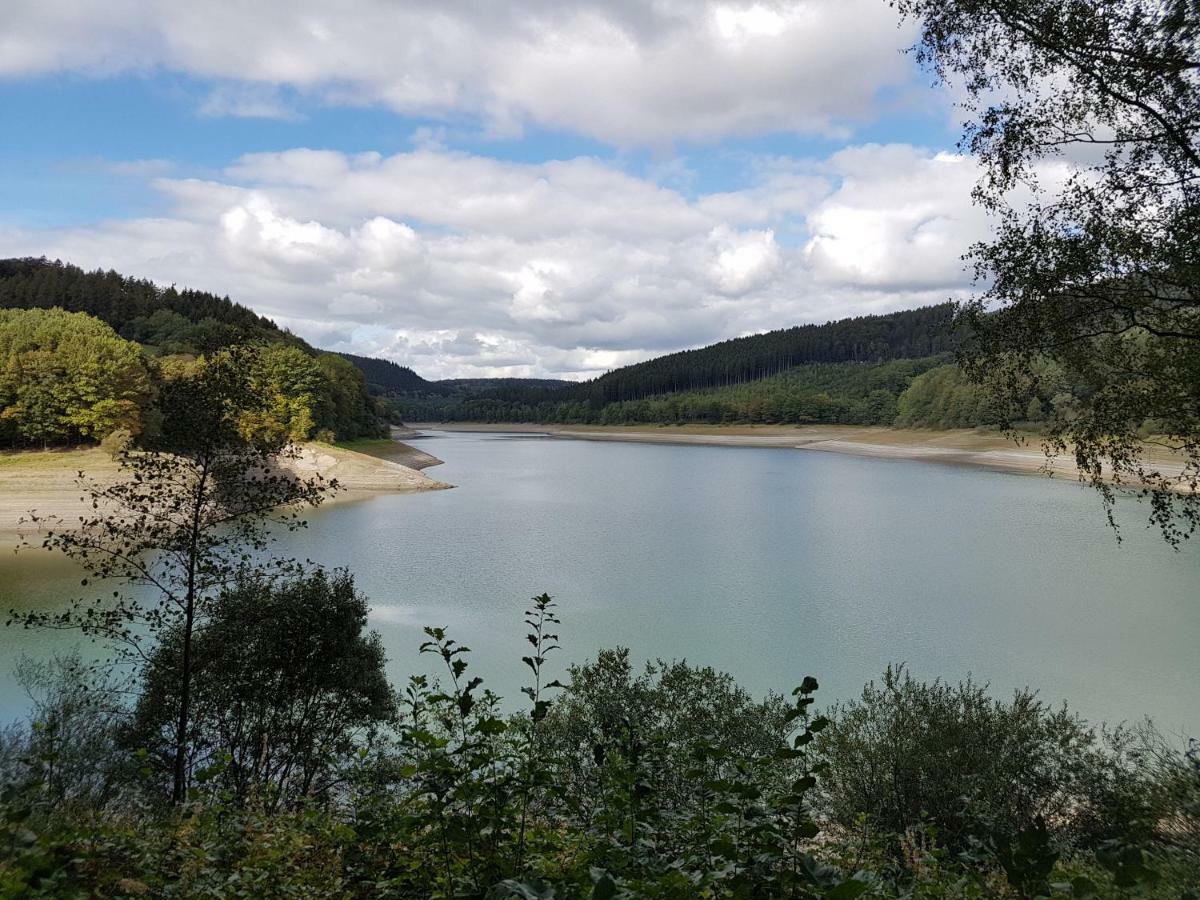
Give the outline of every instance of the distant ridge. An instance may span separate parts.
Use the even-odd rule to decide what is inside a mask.
[[[572,396],[600,403],[618,402],[677,392],[728,386],[775,376],[795,367],[812,363],[881,362],[896,359],[932,357],[955,350],[959,339],[952,327],[954,304],[947,303],[893,313],[848,318],[821,324],[802,325],[723,341],[705,347],[673,353],[611,371],[573,389]]]
[[[437,384],[421,377],[412,369],[389,360],[367,357],[346,353],[337,353],[343,358],[354,364],[364,373],[368,386],[373,392],[402,394],[435,390]]]

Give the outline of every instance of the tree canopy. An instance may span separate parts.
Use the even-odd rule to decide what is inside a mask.
[[[145,360],[137,344],[121,339],[109,326],[91,317],[58,309],[30,310],[0,309],[0,444],[58,444],[100,439],[121,427],[134,435],[142,431],[151,397],[151,380]]]
[[[963,359],[976,381],[990,383],[1008,408],[1020,409],[1038,385],[1040,361],[1050,359],[1066,374],[1077,402],[1051,423],[1048,453],[1072,452],[1083,473],[1113,502],[1109,478],[1135,483],[1152,503],[1152,521],[1175,543],[1200,526],[1200,204],[1200,7],[1192,0],[896,0],[900,12],[921,22],[916,57],[942,80],[963,89],[969,120],[960,146],[979,160],[983,171],[974,198],[996,216],[996,236],[971,250],[980,292],[959,314],[975,335]],[[1163,475],[1143,460],[1144,431],[1185,455],[1188,465],[1182,475]]]

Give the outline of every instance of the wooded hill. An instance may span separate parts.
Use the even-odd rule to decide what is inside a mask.
[[[385,434],[394,412],[386,402],[369,396],[363,373],[346,359],[319,351],[248,308],[208,292],[157,287],[154,283],[103,271],[87,272],[73,265],[41,259],[0,259],[0,446],[48,446],[97,441],[119,431],[131,437],[153,432],[172,410],[159,408],[160,387],[172,378],[191,378],[206,359],[240,345],[256,347],[246,375],[265,405],[252,429],[280,432],[292,440],[338,440]]]
[[[952,361],[962,336],[954,328],[954,306],[943,304],[895,313],[849,318],[820,325],[806,325],[728,340],[698,349],[682,351],[621,368],[584,383],[545,383],[492,380],[463,382],[453,391],[445,388],[454,382],[431,382],[427,388],[398,392],[393,398],[401,414],[410,420],[560,423],[566,424],[823,423],[928,427],[972,427],[996,423],[1001,417],[982,390],[966,381]],[[1052,406],[1049,393],[1017,418],[1038,417]]]
[[[958,341],[951,325],[954,310],[951,304],[940,305],[889,314],[849,318],[818,325],[806,325],[728,340],[702,348],[675,353],[612,371],[575,390],[574,395],[606,403],[640,399],[669,393],[725,387],[778,375],[797,366],[815,363],[875,363],[895,359],[932,357],[955,350]]]
[[[227,298],[203,291],[159,287],[149,280],[131,278],[112,271],[87,271],[70,264],[43,258],[0,259],[0,308],[46,309],[56,307],[66,311],[86,313],[110,325],[120,336],[137,342],[162,355],[178,353],[204,354],[233,345],[261,340],[294,344],[312,352],[316,352],[300,339],[278,327],[274,322]]]
[[[543,389],[555,391],[575,384],[566,380],[526,378],[464,378],[430,381],[423,378],[410,368],[391,361],[345,353],[337,354],[354,364],[364,373],[369,388],[376,394],[420,395],[425,394],[448,396],[454,395],[467,396],[489,392],[515,390],[519,391]]]

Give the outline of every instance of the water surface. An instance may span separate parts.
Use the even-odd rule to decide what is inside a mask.
[[[1094,493],[1071,482],[926,463],[779,449],[605,443],[507,435],[434,433],[417,444],[446,462],[430,474],[459,486],[452,491],[386,496],[330,506],[312,516],[310,530],[284,539],[287,553],[350,569],[373,604],[372,625],[382,633],[395,679],[431,665],[417,654],[423,624],[445,625],[474,651],[472,667],[502,694],[517,699],[524,652],[522,614],[531,595],[549,591],[561,604],[562,663],[592,656],[600,646],[627,645],[637,658],[681,658],[729,671],[754,693],[788,690],[806,674],[817,675],[824,700],[854,695],[890,662],[906,662],[920,678],[974,676],[1002,695],[1027,684],[1055,703],[1066,700],[1091,720],[1112,722],[1151,714],[1166,731],[1200,733],[1196,662],[1200,651],[1200,546],[1174,552],[1143,526],[1139,508],[1129,509],[1124,543],[1116,544]],[[54,559],[0,555],[0,604],[56,606],[77,581]],[[73,639],[6,629],[0,640],[0,716],[18,713],[25,702],[6,671],[22,649],[43,655]]]

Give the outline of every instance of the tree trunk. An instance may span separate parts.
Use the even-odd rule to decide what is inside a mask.
[[[206,463],[202,468],[197,485],[192,514],[192,526],[189,545],[188,578],[185,606],[182,655],[180,662],[180,703],[175,738],[175,754],[173,771],[172,802],[177,805],[186,800],[187,778],[187,733],[190,711],[192,668],[192,644],[195,616],[196,582],[200,540],[201,520],[204,507],[208,470]]]
[[[180,676],[181,681],[179,714],[176,727],[174,769],[173,773],[172,802],[177,805],[182,803],[186,797],[187,732],[190,710],[191,664],[192,635],[194,619],[194,587],[189,585],[185,617]]]

